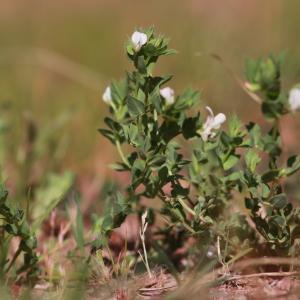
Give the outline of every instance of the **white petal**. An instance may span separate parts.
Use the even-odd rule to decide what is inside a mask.
[[[210,131],[204,130],[200,133],[202,139],[206,142],[207,141],[209,136],[211,133]]]
[[[139,43],[140,37],[140,32],[136,31],[132,34],[131,39],[134,44],[135,44]]]
[[[226,117],[225,114],[221,113],[217,114],[214,118],[214,120],[212,126],[215,129],[219,129],[221,125],[222,124],[226,121]]]
[[[148,39],[147,35],[145,33],[141,33],[140,36],[140,41],[141,45],[145,45],[147,43]]]
[[[203,141],[207,141],[210,137],[212,138],[216,136],[216,132],[213,131],[216,130],[220,128],[221,124],[222,124],[226,121],[226,117],[225,114],[221,113],[217,114],[215,117],[211,108],[207,106],[206,108],[210,114],[207,118],[204,124],[203,125],[202,131],[200,132],[201,138],[202,136]]]
[[[293,112],[298,111],[296,110],[300,109],[300,88],[294,88],[290,90],[289,97],[289,101],[290,107]]]
[[[160,90],[160,95],[164,98],[165,98],[167,104],[170,105],[174,103],[175,101],[175,99],[174,94],[175,94],[173,89],[169,87],[166,87]]]
[[[110,104],[112,101],[111,90],[110,86],[107,86],[102,96],[104,102],[108,104]]]

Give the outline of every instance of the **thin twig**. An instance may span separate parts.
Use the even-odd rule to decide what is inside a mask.
[[[263,100],[256,94],[250,91],[247,88],[245,84],[225,62],[220,55],[219,55],[215,53],[210,53],[196,52],[195,55],[198,56],[207,56],[221,63],[225,69],[229,74],[238,84],[248,96],[257,103],[260,104],[262,104]]]
[[[149,265],[147,253],[145,242],[145,234],[148,226],[148,222],[146,220],[148,212],[147,209],[142,216],[142,222],[140,230],[140,236],[142,243],[144,255],[144,260],[141,254],[139,253],[142,258],[143,261],[145,265],[150,279],[152,278],[152,274]]]
[[[263,277],[284,277],[295,276],[300,275],[300,272],[298,271],[294,271],[292,272],[270,272],[258,273],[242,275],[237,275],[223,279],[224,282],[238,280],[250,278]]]
[[[170,286],[164,287],[148,288],[141,288],[140,287],[139,292],[143,293],[148,292],[159,291],[171,289],[179,287],[176,285],[172,285]]]
[[[196,213],[186,204],[182,198],[178,197],[177,199],[178,201],[182,206],[186,211],[187,209],[187,213],[188,211],[191,215],[196,216]]]
[[[12,259],[5,272],[8,273],[11,268],[16,260],[20,254],[22,250],[21,245],[21,241],[20,243],[17,250],[14,255]]]
[[[292,265],[300,267],[300,261],[297,259],[293,258],[271,257],[262,257],[260,258],[251,258],[240,261],[235,263],[228,266],[230,272],[234,272],[234,270],[238,270],[240,271],[250,266],[253,268],[254,267],[262,266],[267,265]],[[194,285],[192,286],[199,288],[199,289],[203,288],[203,286],[209,285],[215,283],[217,279],[216,274],[222,273],[223,269],[223,267],[222,267],[218,269],[210,272],[205,275],[202,274],[202,276],[200,280],[196,278],[194,278]],[[276,274],[285,274],[279,272]],[[191,282],[189,282],[189,285],[191,285]]]

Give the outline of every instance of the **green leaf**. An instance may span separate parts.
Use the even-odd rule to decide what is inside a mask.
[[[261,62],[261,77],[262,82],[268,83],[272,83],[275,79],[276,80],[278,75],[277,66],[275,62],[272,58],[268,58],[263,62]]]
[[[182,111],[187,109],[190,108],[196,104],[199,100],[200,93],[191,89],[188,89],[182,93],[176,100],[173,107],[174,107],[174,109],[178,111]]]
[[[263,199],[267,199],[269,197],[270,193],[270,189],[268,185],[266,184],[262,184],[262,197]]]
[[[242,176],[242,172],[240,171],[236,171],[238,172],[234,172],[227,176],[223,178],[227,179],[225,180],[228,181],[234,181],[241,180]]]
[[[144,103],[138,100],[131,96],[128,96],[127,99],[127,103],[129,114],[134,117],[143,113],[144,113],[145,109]]]
[[[166,159],[165,155],[158,154],[156,155],[155,155],[148,160],[148,164],[152,167],[160,167],[158,168],[162,167],[166,160]]]
[[[186,118],[183,123],[182,129],[182,133],[185,139],[189,139],[194,137],[197,136],[197,130],[199,129],[200,125],[200,115],[198,115],[195,117]]]
[[[264,101],[262,105],[262,111],[265,117],[269,120],[277,119],[278,118],[282,115],[284,114],[284,106],[281,102],[277,101]]]
[[[252,122],[250,122],[246,127],[250,135],[251,141],[251,145],[252,147],[256,147],[261,148],[262,146],[261,138],[262,138],[261,128],[256,124]]]
[[[139,134],[138,127],[136,125],[132,124],[130,124],[128,128],[128,140],[130,144],[136,147],[138,147],[140,142],[139,139]]]
[[[270,224],[275,226],[276,227],[283,228],[285,225],[286,224],[285,220],[282,216],[276,215],[277,216],[273,216],[271,217],[269,222]]]
[[[83,217],[80,208],[79,202],[80,202],[78,197],[77,195],[75,199],[76,207],[76,215],[75,224],[72,224],[72,227],[74,235],[77,245],[81,251],[82,249],[83,251],[85,242],[84,237],[84,228]]]
[[[32,228],[37,229],[41,224],[50,214],[53,210],[64,197],[72,186],[74,179],[74,175],[70,172],[66,172],[61,175],[53,174],[49,174],[46,181],[45,185],[40,187],[36,191],[36,198],[37,200],[32,212],[33,220]]]
[[[258,206],[258,199],[254,198],[245,198],[245,205],[247,209],[253,210],[257,208]]]
[[[286,195],[282,193],[283,194],[279,194],[275,196],[270,199],[270,203],[276,208],[279,209],[283,209],[288,203],[287,197]]]
[[[101,230],[103,233],[107,233],[111,231],[114,227],[113,217],[110,215],[106,215],[103,219],[103,221],[101,225]]]
[[[265,183],[271,182],[272,181],[278,178],[278,177],[280,173],[280,171],[276,169],[277,170],[270,170],[265,173],[262,175],[261,180]]]
[[[121,105],[125,99],[127,94],[128,84],[126,79],[122,79],[124,80],[116,81],[117,80],[112,81],[111,85],[110,85],[112,97],[113,100],[115,104]]]
[[[183,196],[183,197],[188,195],[189,191],[189,188],[184,188],[179,184],[174,184],[173,182],[172,186],[171,195],[174,197]]]
[[[252,173],[256,171],[255,170],[258,164],[261,160],[261,159],[255,151],[251,149],[252,150],[247,151],[247,153],[245,155],[245,161],[247,166],[250,170]]]
[[[160,134],[162,135],[162,139],[167,143],[180,133],[180,126],[176,123],[178,122],[164,122],[161,127],[160,130]]]
[[[157,87],[159,87],[171,80],[173,76],[171,75],[167,75],[163,76],[149,77],[149,92],[151,92]]]
[[[271,54],[268,58],[264,59],[252,60],[248,60],[246,66],[246,74],[249,81],[248,88],[253,91],[260,91],[264,92],[267,99],[265,100],[273,100],[277,99],[280,93],[280,69],[282,61],[281,56],[276,57]],[[274,118],[276,115],[271,107],[264,107],[263,110],[265,114],[268,118]]]
[[[236,165],[239,161],[239,156],[237,155],[231,155],[225,160],[227,161],[223,162],[223,167],[225,171],[230,169]]]
[[[288,176],[290,176],[294,174],[295,173],[300,170],[300,157],[296,155],[292,156],[288,159],[287,164],[288,168],[284,169],[284,173]]]
[[[130,169],[126,164],[118,162],[114,163],[109,165],[111,169],[112,169],[119,172],[125,171],[129,171]]]
[[[99,132],[105,137],[113,144],[115,144],[115,137],[113,132],[109,130],[105,129],[98,129]]]
[[[241,127],[242,129],[242,123],[235,114],[234,116],[230,117],[228,121],[228,132],[230,137],[234,137],[239,136],[243,133]]]
[[[145,74],[147,73],[147,68],[146,63],[143,56],[139,56],[138,55],[137,60],[136,66],[140,73]]]

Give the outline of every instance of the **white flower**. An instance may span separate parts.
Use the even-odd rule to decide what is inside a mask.
[[[164,87],[166,88],[160,89],[160,95],[165,99],[167,104],[170,105],[171,105],[175,102],[174,91],[173,89],[169,87]]]
[[[292,112],[294,112],[300,109],[300,88],[298,87],[294,87],[296,88],[291,89],[289,95],[289,99],[288,99],[290,107]]]
[[[217,134],[213,131],[219,129],[221,126],[226,120],[226,116],[222,113],[218,113],[215,117],[211,108],[207,106],[206,108],[208,111],[210,115],[207,118],[200,133],[201,136],[204,141],[207,141],[209,137],[213,137],[212,138]]]
[[[112,101],[111,90],[110,86],[107,86],[102,96],[104,102],[110,105],[112,104]]]
[[[212,258],[216,256],[216,248],[213,246],[209,246],[206,253],[207,258]]]
[[[258,204],[259,208],[257,212],[258,216],[259,216],[263,219],[265,219],[267,216],[267,212],[265,206],[262,204],[260,203]]]
[[[142,46],[146,44],[148,40],[148,38],[146,34],[141,32],[136,31],[132,34],[131,39],[131,40],[133,44],[136,51],[138,51],[140,50]]]

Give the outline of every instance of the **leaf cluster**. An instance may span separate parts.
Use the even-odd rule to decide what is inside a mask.
[[[3,276],[10,271],[10,270],[15,263],[19,255],[23,254],[23,262],[21,266],[16,269],[16,274],[20,274],[24,272],[28,281],[32,282],[36,280],[39,272],[38,264],[38,258],[36,253],[37,241],[35,235],[31,231],[23,210],[13,206],[11,202],[8,199],[8,192],[1,183],[0,190],[0,222],[1,250],[1,276]],[[8,260],[5,254],[7,252],[10,240],[16,237],[19,239],[19,243],[18,248],[11,260]]]
[[[285,114],[289,111],[287,103],[287,97],[286,93],[282,92],[281,87],[281,69],[285,56],[284,52],[277,56],[271,55],[265,59],[261,58],[256,60],[252,59],[247,60],[246,65],[246,76],[248,81],[246,85],[248,89],[252,92],[259,93],[263,96],[261,108],[263,113],[266,118],[270,120],[277,119],[281,116]]]

